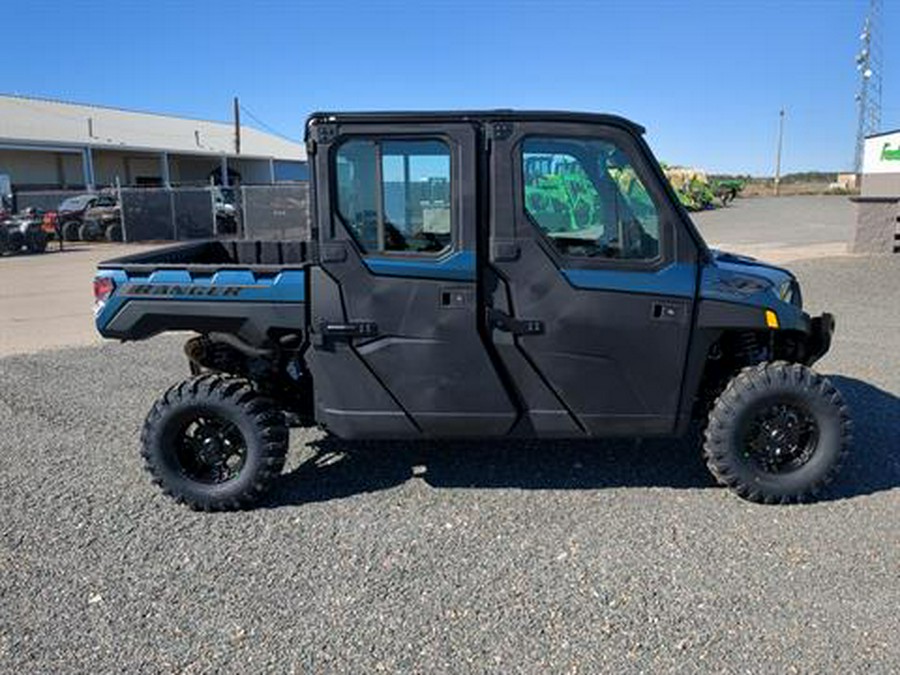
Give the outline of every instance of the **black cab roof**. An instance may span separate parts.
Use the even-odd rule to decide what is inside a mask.
[[[307,134],[311,125],[326,123],[350,123],[357,122],[374,123],[397,122],[478,122],[483,123],[499,121],[545,121],[576,122],[612,125],[622,127],[638,135],[642,135],[645,131],[644,127],[621,116],[609,114],[585,112],[495,109],[475,111],[382,111],[360,112],[316,112],[309,115],[306,126]]]

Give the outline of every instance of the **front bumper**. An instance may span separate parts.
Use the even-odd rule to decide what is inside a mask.
[[[812,365],[822,357],[830,348],[835,327],[835,320],[832,314],[828,313],[823,313],[822,315],[810,318],[810,331],[807,340],[804,362],[808,365]]]

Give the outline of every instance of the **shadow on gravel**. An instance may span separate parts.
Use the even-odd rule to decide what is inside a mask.
[[[837,375],[828,376],[846,399],[853,421],[853,444],[847,464],[834,484],[823,499],[841,499],[872,494],[900,487],[900,443],[897,436],[900,431],[900,398],[863,381],[854,378]]]
[[[331,500],[391,488],[417,476],[433,487],[548,489],[592,490],[613,487],[661,487],[687,489],[709,488],[715,485],[702,460],[699,449],[685,440],[648,440],[641,442],[615,440],[577,441],[351,443],[328,437],[311,445],[317,454],[275,484],[262,506],[273,507]],[[855,424],[853,453],[837,482],[821,497],[825,500],[845,499],[900,487],[900,453],[896,449],[896,430],[900,428],[900,398],[859,380],[842,376],[831,376],[851,407]]]
[[[676,488],[706,488],[714,485],[698,452],[682,441],[646,440],[642,442],[611,440],[590,441],[400,442],[352,443],[331,438],[326,438],[311,445],[317,454],[276,483],[263,505],[270,507],[330,500],[390,488],[416,477],[434,487],[546,489],[565,489],[582,490],[627,486],[652,486]]]

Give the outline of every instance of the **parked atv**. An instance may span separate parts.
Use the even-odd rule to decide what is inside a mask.
[[[213,190],[214,215],[216,223],[216,232],[220,235],[229,235],[236,234],[238,230],[238,212],[236,204],[235,191],[231,188],[223,188],[216,185]]]
[[[0,254],[5,253],[17,254],[24,250],[32,254],[42,253],[46,250],[48,238],[44,230],[43,215],[30,208],[21,214],[7,217],[0,222]]]
[[[69,197],[61,203],[57,211],[60,230],[65,241],[96,241],[104,238],[114,240],[118,230],[118,240],[121,240],[121,209],[114,194],[99,193],[101,194],[86,194]]]

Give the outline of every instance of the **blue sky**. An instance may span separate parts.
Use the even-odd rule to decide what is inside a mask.
[[[621,113],[647,126],[649,140],[661,160],[719,171],[772,174],[779,108],[787,109],[783,170],[843,170],[851,168],[856,124],[854,59],[868,0],[803,1],[627,2],[503,2],[496,0],[445,2],[233,2],[101,2],[8,0],[3,11],[16,28],[4,32],[2,91],[214,119],[229,119],[233,94],[264,123],[290,136],[301,137],[304,115],[316,109],[401,109],[509,107],[589,110]],[[900,0],[886,0],[884,11],[884,76],[883,128],[900,128],[900,68]]]

